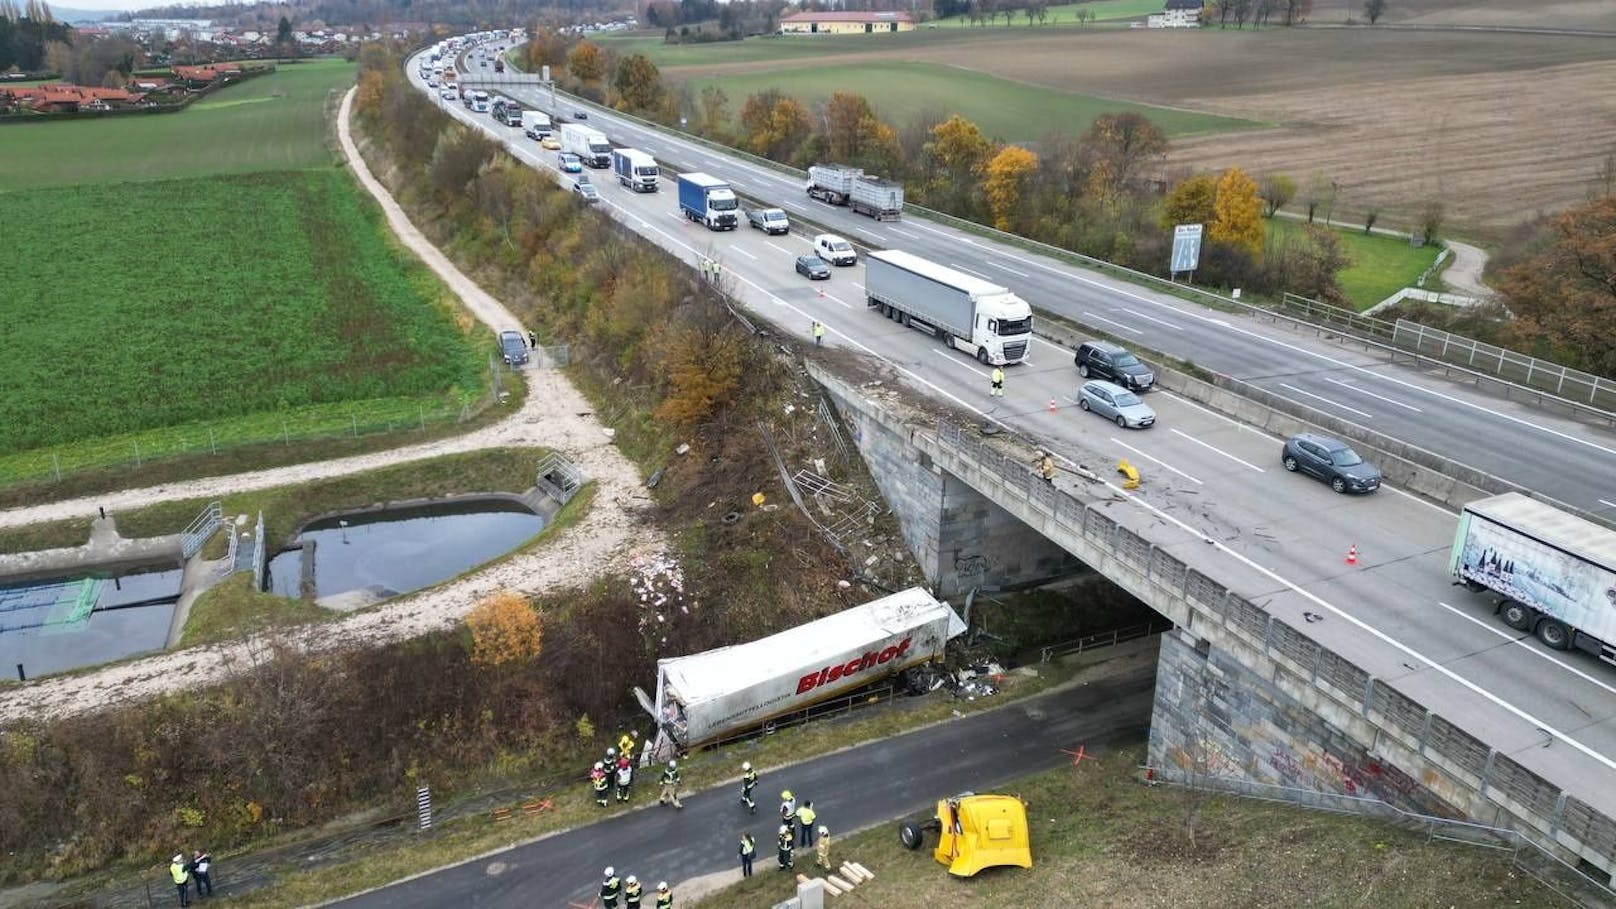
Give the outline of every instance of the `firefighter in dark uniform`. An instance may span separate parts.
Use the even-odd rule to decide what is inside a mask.
[[[673,905],[673,898],[669,886],[666,882],[659,882],[657,889],[657,896],[655,905],[656,909],[672,909]]]
[[[623,894],[625,903],[625,909],[640,909],[643,890],[642,886],[635,876],[631,875],[626,878]]]
[[[782,824],[779,829],[777,840],[777,856],[780,869],[787,870],[794,867],[793,855],[794,845],[794,837],[790,825]]]
[[[751,813],[755,814],[756,806],[753,793],[759,782],[758,775],[749,762],[743,762],[743,768],[741,802]]]
[[[617,903],[622,887],[621,880],[616,876],[614,867],[607,867],[604,872],[604,878],[600,888],[600,895],[604,909],[616,909]]]

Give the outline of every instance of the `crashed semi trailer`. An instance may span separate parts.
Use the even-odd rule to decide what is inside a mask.
[[[659,760],[869,684],[907,668],[943,657],[946,643],[966,629],[963,622],[950,606],[918,586],[746,644],[716,649],[690,656],[660,660],[654,701],[636,688],[636,695],[658,724],[654,744],[645,751],[647,760]]]

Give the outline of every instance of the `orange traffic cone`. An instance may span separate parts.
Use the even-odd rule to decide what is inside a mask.
[[[1357,552],[1356,545],[1352,544],[1346,556],[1346,564],[1350,566],[1357,564]]]
[[[1057,411],[1057,403],[1056,398],[1052,397],[1049,402],[1048,407],[1049,412],[1053,413]]]
[[[825,298],[825,293],[822,286],[816,289],[818,290],[817,296],[820,298]]]

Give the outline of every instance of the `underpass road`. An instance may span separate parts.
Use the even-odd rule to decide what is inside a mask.
[[[465,906],[511,909],[566,906],[570,900],[588,906],[605,867],[612,865],[620,876],[635,875],[650,889],[661,879],[671,882],[679,906],[679,881],[738,871],[736,852],[740,832],[750,829],[758,844],[756,874],[776,873],[773,845],[781,789],[813,802],[820,819],[836,837],[898,818],[926,813],[936,799],[964,791],[988,792],[1013,779],[1072,762],[1062,748],[1104,754],[1114,745],[1142,741],[1148,729],[1157,650],[1152,645],[1083,672],[1083,682],[1032,699],[775,770],[760,768],[757,815],[748,815],[738,804],[738,783],[683,796],[683,811],[655,805],[657,768],[641,768],[634,790],[634,803],[648,806],[339,902],[346,909],[438,909]],[[747,749],[742,745],[725,750],[737,777]],[[812,851],[798,847],[798,870],[812,866]],[[1071,806],[1033,806],[1034,810],[1071,810]],[[915,862],[931,862],[928,851],[914,854]]]
[[[967,356],[863,306],[862,266],[833,268],[831,280],[811,283],[792,272],[791,259],[810,248],[804,235],[768,237],[747,228],[715,233],[681,218],[671,185],[651,195],[619,188],[609,171],[591,171],[608,211],[683,261],[716,256],[724,265],[726,286],[753,311],[805,339],[813,318],[828,325],[827,342],[884,362],[893,384],[998,421],[1050,449],[1067,465],[1085,464],[1104,476],[1124,456],[1146,474],[1135,502],[1226,547],[1229,557],[1268,573],[1262,586],[1239,592],[1345,656],[1373,652],[1382,677],[1436,699],[1421,702],[1593,806],[1616,817],[1616,670],[1583,654],[1554,654],[1495,620],[1488,600],[1451,585],[1445,564],[1456,518],[1451,510],[1388,486],[1370,497],[1339,496],[1317,481],[1286,473],[1279,463],[1279,440],[1165,391],[1146,397],[1160,419],[1149,431],[1124,431],[1074,406],[1078,379],[1067,349],[1035,339],[1031,363],[1008,370],[1007,398],[987,398],[987,371]],[[788,211],[808,211],[859,240],[903,240],[906,248],[986,274],[1004,271],[1003,282],[1041,308],[1066,312],[1154,346],[1472,463],[1490,458],[1521,483],[1544,479],[1551,495],[1590,497],[1616,479],[1616,444],[1605,434],[1400,367],[1389,366],[1361,350],[1124,286],[1039,257],[914,220],[881,224],[802,197],[800,184],[746,162],[724,163],[704,149],[697,164],[758,194],[772,191]],[[651,147],[681,164],[693,160],[664,134],[647,143],[642,129],[592,109],[589,122],[620,143]],[[454,103],[450,114],[504,140],[520,158],[553,171],[556,154]],[[538,92],[515,93],[523,102],[542,107]],[[1358,565],[1345,565],[1346,550],[1357,545]],[[1304,611],[1325,616],[1301,626]],[[1541,747],[1546,728],[1555,747]]]

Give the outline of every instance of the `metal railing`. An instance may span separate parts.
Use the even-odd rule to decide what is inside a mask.
[[[565,504],[574,497],[585,481],[584,475],[571,461],[554,451],[545,454],[541,459],[536,469],[535,485],[560,503]]]
[[[1078,654],[1086,651],[1112,646],[1125,641],[1149,636],[1171,629],[1173,624],[1164,619],[1160,621],[1153,620],[1144,624],[1115,629],[1041,647],[1039,651],[1039,662],[1046,664],[1057,658]]]
[[[1441,330],[1423,326],[1400,318],[1394,325],[1391,337],[1393,345],[1490,375],[1501,380],[1605,411],[1616,411],[1616,382],[1588,373]]]
[[[222,504],[218,501],[214,501],[206,506],[182,532],[182,555],[188,559],[199,553],[207,541],[222,524]]]
[[[267,585],[267,542],[265,538],[265,526],[263,514],[260,510],[255,527],[252,560],[253,589],[259,591],[265,590]]]
[[[1089,564],[1108,564],[1111,578],[1146,599],[1160,612],[1182,611],[1200,636],[1220,626],[1273,663],[1274,684],[1284,690],[1312,690],[1381,731],[1382,750],[1395,745],[1426,759],[1440,758],[1439,767],[1455,788],[1470,790],[1476,797],[1524,821],[1544,844],[1601,856],[1606,867],[1616,867],[1616,821],[1399,691],[1390,681],[1379,678],[1184,562],[1171,550],[1122,525],[1106,508],[1109,497],[1090,503],[1037,477],[1020,454],[1008,454],[947,420],[936,423],[934,462],[956,476],[973,477],[973,486],[1014,514],[1020,507],[1038,514],[1071,537],[1055,541]],[[916,431],[916,442],[924,447],[926,431]]]

